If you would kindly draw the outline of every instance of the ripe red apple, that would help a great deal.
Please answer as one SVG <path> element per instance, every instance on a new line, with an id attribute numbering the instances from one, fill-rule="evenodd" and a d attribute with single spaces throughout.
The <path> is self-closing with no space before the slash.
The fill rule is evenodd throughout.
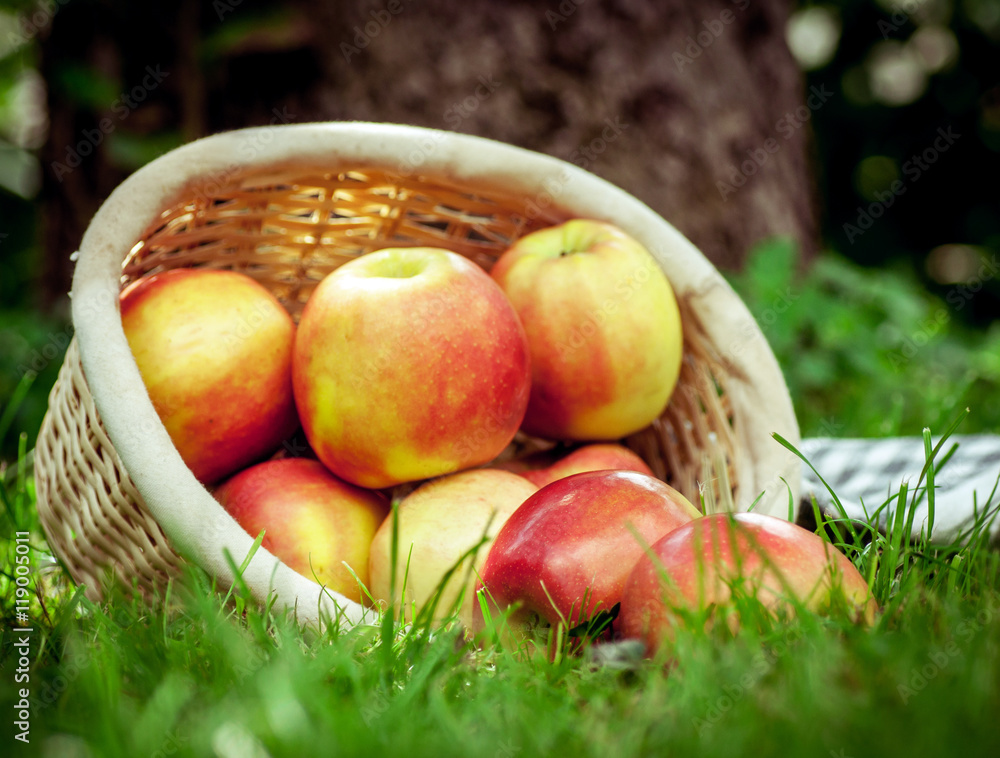
<path id="1" fill-rule="evenodd" d="M 424 484 L 401 501 L 398 507 L 398 548 L 395 576 L 395 595 L 397 604 L 402 600 L 407 620 L 411 621 L 435 596 L 449 571 L 454 570 L 436 602 L 435 618 L 445 618 L 458 606 L 458 616 L 467 629 L 471 628 L 476 581 L 493 539 L 508 518 L 537 488 L 525 479 L 509 472 L 492 469 L 476 469 L 445 476 Z M 390 516 L 383 522 L 371 544 L 370 560 L 370 588 L 374 598 L 387 602 L 392 596 L 392 542 L 393 520 Z M 485 537 L 487 541 L 481 545 L 472 560 L 465 555 Z"/>
<path id="2" fill-rule="evenodd" d="M 733 598 L 733 590 L 756 597 L 767 609 L 793 609 L 794 600 L 813 610 L 822 610 L 840 599 L 869 622 L 876 608 L 867 583 L 848 558 L 818 535 L 780 518 L 754 513 L 720 513 L 697 519 L 663 537 L 636 563 L 625 585 L 620 617 L 622 635 L 644 639 L 650 654 L 672 638 L 674 628 L 683 622 L 684 611 L 703 612 L 715 606 L 724 607 Z M 730 613 L 723 619 L 734 627 L 739 620 Z"/>
<path id="3" fill-rule="evenodd" d="M 623 437 L 645 427 L 662 413 L 676 384 L 680 370 L 683 341 L 678 307 L 671 287 L 659 264 L 641 244 L 614 225 L 580 218 L 524 236 L 502 255 L 490 273 L 511 300 L 526 330 L 531 355 L 532 383 L 530 400 L 522 428 L 530 434 L 553 439 L 609 440 Z"/>
<path id="4" fill-rule="evenodd" d="M 125 289 L 121 296 L 121 314 L 124 331 L 152 402 L 181 457 L 201 482 L 212 483 L 267 455 L 297 428 L 298 422 L 292 391 L 291 366 L 295 326 L 290 316 L 270 292 L 248 276 L 235 272 L 204 269 L 173 269 L 140 280 Z"/>
<path id="5" fill-rule="evenodd" d="M 358 580 L 367 585 L 369 545 L 379 526 L 389 511 L 388 500 L 380 493 L 363 489 L 340 480 L 317 461 L 300 458 L 289 458 L 260 463 L 236 474 L 216 489 L 214 495 L 243 528 L 254 537 L 265 530 L 262 546 L 299 573 L 357 602 L 363 601 Z M 358 575 L 354 578 L 345 563 Z"/>
<path id="6" fill-rule="evenodd" d="M 491 461 L 511 441 L 523 417 L 530 388 L 529 354 L 523 328 L 503 293 L 482 269 L 459 255 L 436 248 L 383 249 L 348 262 L 322 281 L 305 306 L 296 338 L 293 371 L 295 398 L 306 434 L 319 459 L 343 479 L 368 487 L 381 488 L 449 473 Z"/>
<path id="7" fill-rule="evenodd" d="M 543 487 L 552 482 L 574 474 L 591 471 L 608 470 L 624 470 L 633 471 L 653 476 L 653 472 L 645 462 L 635 453 L 621 445 L 612 443 L 600 443 L 583 446 L 545 466 L 533 470 L 528 468 L 518 473 L 539 487 Z"/>
<path id="8" fill-rule="evenodd" d="M 609 611 L 619 602 L 626 577 L 643 552 L 644 547 L 701 514 L 682 495 L 662 481 L 640 473 L 624 471 L 599 471 L 576 474 L 556 481 L 539 490 L 522 504 L 500 529 L 481 571 L 481 582 L 492 613 L 518 603 L 522 606 L 507 618 L 512 627 L 528 626 L 535 614 L 554 626 L 563 619 L 572 627 L 603 611 Z M 483 628 L 482 614 L 477 604 L 473 620 L 477 631 Z"/>

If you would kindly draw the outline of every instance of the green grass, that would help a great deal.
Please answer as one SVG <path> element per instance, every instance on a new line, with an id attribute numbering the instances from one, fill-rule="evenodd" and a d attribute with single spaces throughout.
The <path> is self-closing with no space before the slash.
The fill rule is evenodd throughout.
<path id="1" fill-rule="evenodd" d="M 5 754 L 72 756 L 265 756 L 409 754 L 454 756 L 606 755 L 815 755 L 998 754 L 1000 738 L 995 719 L 1000 709 L 1000 555 L 980 532 L 963 546 L 932 546 L 925 538 L 912 544 L 903 539 L 907 508 L 886 534 L 832 520 L 819 527 L 849 554 L 870 581 L 882 609 L 872 629 L 855 625 L 844 615 L 828 618 L 806 613 L 780 621 L 757 615 L 736 634 L 682 630 L 668 660 L 640 661 L 625 647 L 610 663 L 596 664 L 597 646 L 555 662 L 493 647 L 475 649 L 455 630 L 387 623 L 350 630 L 300 630 L 292 615 L 256 608 L 234 587 L 230 601 L 196 569 L 166 602 L 142 603 L 117 592 L 103 605 L 94 605 L 73 589 L 49 554 L 37 522 L 26 442 L 22 437 L 20 462 L 5 472 L 0 550 L 5 557 L 0 592 L 4 631 L 0 664 L 0 707 Z M 37 592 L 31 607 L 31 745 L 12 742 L 16 658 L 9 629 L 16 625 L 12 579 L 14 532 L 31 532 Z M 915 503 L 913 491 L 903 490 L 902 502 Z M 941 452 L 930 450 L 929 461 L 942 461 Z"/>

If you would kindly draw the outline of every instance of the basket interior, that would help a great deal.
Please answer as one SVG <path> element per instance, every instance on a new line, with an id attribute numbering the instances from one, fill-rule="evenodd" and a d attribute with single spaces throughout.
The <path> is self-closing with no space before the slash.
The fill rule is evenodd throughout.
<path id="1" fill-rule="evenodd" d="M 123 261 L 121 286 L 164 270 L 181 267 L 203 267 L 233 270 L 249 275 L 271 290 L 296 320 L 314 288 L 329 273 L 354 257 L 387 247 L 435 246 L 458 252 L 488 270 L 513 241 L 527 233 L 570 219 L 574 214 L 558 207 L 547 192 L 529 198 L 489 187 L 465 187 L 443 177 L 424 175 L 400 176 L 383 170 L 361 167 L 332 172 L 292 170 L 210 177 L 190 186 L 150 224 Z M 727 370 L 685 297 L 679 293 L 684 339 L 684 358 L 678 385 L 665 412 L 652 425 L 622 441 L 646 460 L 656 475 L 678 489 L 696 505 L 703 499 L 709 509 L 731 508 L 738 491 L 734 421 L 726 391 Z M 543 448 L 550 444 L 519 434 L 505 455 Z"/>

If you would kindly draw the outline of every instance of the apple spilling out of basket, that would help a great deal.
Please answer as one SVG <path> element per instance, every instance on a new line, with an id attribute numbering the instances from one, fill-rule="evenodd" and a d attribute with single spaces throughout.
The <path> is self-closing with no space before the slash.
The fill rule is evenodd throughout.
<path id="1" fill-rule="evenodd" d="M 601 615 L 612 623 L 603 633 L 642 638 L 655 652 L 686 612 L 726 603 L 737 578 L 770 607 L 825 607 L 839 598 L 864 617 L 874 608 L 867 584 L 848 559 L 815 534 L 773 517 L 750 514 L 705 516 L 618 441 L 654 422 L 663 411 L 679 378 L 683 343 L 680 313 L 670 284 L 657 262 L 640 243 L 612 224 L 579 218 L 525 235 L 502 255 L 489 273 L 458 254 L 439 248 L 391 248 L 363 255 L 341 266 L 316 285 L 297 326 L 273 294 L 244 273 L 203 268 L 165 270 L 132 283 L 121 295 L 122 324 L 151 399 L 182 459 L 243 528 L 290 567 L 353 600 L 362 601 L 362 584 L 380 606 L 392 603 L 407 616 L 457 617 L 472 632 L 503 615 L 514 629 L 547 622 L 575 626 Z M 549 450 L 510 460 L 502 455 L 518 432 L 561 444 Z M 316 459 L 273 455 L 301 425 Z M 403 497 L 392 512 L 393 487 L 420 482 Z"/>

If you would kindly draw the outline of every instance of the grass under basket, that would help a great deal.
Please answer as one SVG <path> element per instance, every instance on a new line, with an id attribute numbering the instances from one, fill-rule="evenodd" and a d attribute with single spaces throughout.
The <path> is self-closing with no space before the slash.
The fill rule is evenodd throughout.
<path id="1" fill-rule="evenodd" d="M 413 754 L 441 756 L 618 755 L 723 755 L 840 756 L 926 754 L 996 755 L 1000 747 L 1000 553 L 988 546 L 985 530 L 974 531 L 965 545 L 934 546 L 925 536 L 911 544 L 903 535 L 919 490 L 932 479 L 942 448 L 930 449 L 923 482 L 899 492 L 901 507 L 886 534 L 821 517 L 819 530 L 833 537 L 869 578 L 882 610 L 872 629 L 807 613 L 777 621 L 758 613 L 736 634 L 682 630 L 670 666 L 637 659 L 627 646 L 556 658 L 526 657 L 495 647 L 477 651 L 453 628 L 442 630 L 420 623 L 404 628 L 388 614 L 381 625 L 319 633 L 300 630 L 292 615 L 255 607 L 238 584 L 231 589 L 233 603 L 199 571 L 192 568 L 187 586 L 153 607 L 114 593 L 106 604 L 94 605 L 73 589 L 47 550 L 38 525 L 26 442 L 22 437 L 19 462 L 3 474 L 0 550 L 4 557 L 0 591 L 4 630 L 0 658 L 0 732 L 4 754 L 59 756 L 264 756 Z M 18 655 L 10 629 L 18 625 L 13 568 L 17 533 L 30 533 L 34 592 L 30 608 L 30 744 L 13 739 Z"/>

